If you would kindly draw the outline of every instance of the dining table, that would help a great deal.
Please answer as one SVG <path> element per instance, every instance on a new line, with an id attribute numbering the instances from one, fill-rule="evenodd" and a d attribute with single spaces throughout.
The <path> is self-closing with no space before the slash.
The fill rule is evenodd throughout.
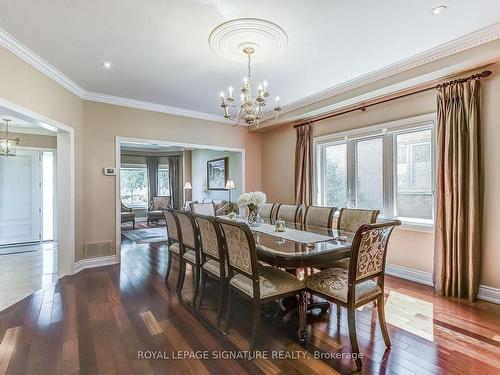
<path id="1" fill-rule="evenodd" d="M 297 270 L 320 269 L 327 267 L 329 263 L 350 257 L 351 250 L 354 233 L 330 228 L 317 227 L 300 223 L 284 222 L 285 231 L 278 231 L 274 221 L 262 219 L 258 226 L 248 225 L 255 239 L 258 260 L 271 266 L 281 268 L 297 275 Z M 282 317 L 286 322 L 295 312 L 297 307 L 294 300 L 282 301 L 284 311 Z M 308 310 L 319 308 L 323 311 L 327 311 L 330 303 L 324 302 L 315 302 L 308 304 Z M 236 218 L 237 221 L 246 222 L 244 218 Z"/>

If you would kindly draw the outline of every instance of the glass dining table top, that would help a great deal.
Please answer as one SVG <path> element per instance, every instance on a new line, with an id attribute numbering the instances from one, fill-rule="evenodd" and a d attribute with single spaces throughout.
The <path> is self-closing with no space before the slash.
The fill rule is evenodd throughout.
<path id="1" fill-rule="evenodd" d="M 286 228 L 284 233 L 274 231 L 274 224 L 265 219 L 263 223 L 260 227 L 250 227 L 255 239 L 259 259 L 279 267 L 292 268 L 307 266 L 319 266 L 325 263 L 337 260 L 348 258 L 350 254 L 354 233 L 342 231 L 330 228 L 324 228 L 286 222 L 285 225 Z M 241 222 L 246 222 L 242 219 L 236 219 Z M 307 241 L 308 238 L 312 240 L 311 242 Z M 302 238 L 306 240 L 302 242 Z"/>

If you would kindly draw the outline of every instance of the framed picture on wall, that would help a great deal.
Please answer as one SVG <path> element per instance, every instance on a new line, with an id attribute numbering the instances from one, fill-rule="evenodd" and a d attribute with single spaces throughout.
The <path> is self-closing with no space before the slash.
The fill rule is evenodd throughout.
<path id="1" fill-rule="evenodd" d="M 207 190 L 225 190 L 226 181 L 228 177 L 228 156 L 223 158 L 215 159 L 207 162 Z"/>

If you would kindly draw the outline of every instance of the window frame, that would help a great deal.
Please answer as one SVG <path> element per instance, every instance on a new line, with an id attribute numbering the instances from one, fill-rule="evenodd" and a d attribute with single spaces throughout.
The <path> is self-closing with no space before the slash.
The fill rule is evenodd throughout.
<path id="1" fill-rule="evenodd" d="M 380 218 L 385 219 L 396 218 L 397 171 L 397 152 L 396 135 L 405 134 L 427 129 L 431 130 L 431 142 L 432 194 L 433 216 L 432 220 L 402 217 L 397 218 L 403 222 L 403 228 L 429 232 L 434 230 L 436 197 L 435 196 L 436 168 L 436 113 L 413 117 L 391 122 L 382 123 L 344 132 L 335 133 L 319 136 L 313 138 L 313 159 L 314 165 L 313 172 L 313 203 L 317 205 L 324 205 L 325 178 L 324 174 L 326 162 L 324 149 L 329 146 L 347 144 L 347 197 L 348 207 L 355 207 L 357 194 L 357 169 L 357 142 L 375 138 L 382 138 L 382 148 L 383 198 L 383 207 L 380 208 L 381 212 Z"/>

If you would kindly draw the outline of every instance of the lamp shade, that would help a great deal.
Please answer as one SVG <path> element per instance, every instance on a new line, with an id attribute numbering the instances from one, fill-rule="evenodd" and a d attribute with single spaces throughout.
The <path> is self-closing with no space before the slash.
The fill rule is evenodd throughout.
<path id="1" fill-rule="evenodd" d="M 225 189 L 230 190 L 230 189 L 234 189 L 236 188 L 233 180 L 228 179 L 225 186 Z"/>
<path id="2" fill-rule="evenodd" d="M 190 182 L 186 182 L 184 186 L 184 189 L 189 190 L 193 189 L 192 188 L 192 186 Z"/>

